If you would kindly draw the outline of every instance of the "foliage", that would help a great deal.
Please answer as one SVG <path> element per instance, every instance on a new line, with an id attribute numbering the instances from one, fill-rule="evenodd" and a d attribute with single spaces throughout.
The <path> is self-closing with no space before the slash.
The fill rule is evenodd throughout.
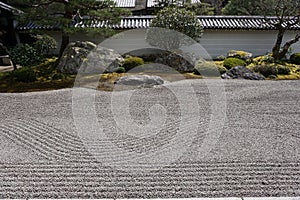
<path id="1" fill-rule="evenodd" d="M 207 76 L 219 76 L 227 71 L 224 67 L 216 65 L 214 62 L 201 62 L 203 63 L 199 63 L 195 68 L 195 69 L 194 73 L 198 75 Z"/>
<path id="2" fill-rule="evenodd" d="M 180 7 L 193 12 L 197 15 L 214 15 L 214 11 L 215 9 L 211 4 L 203 2 L 199 3 L 192 3 L 192 1 L 190 0 L 155 0 L 155 10 L 158 11 L 166 7 Z"/>
<path id="3" fill-rule="evenodd" d="M 273 0 L 246 0 L 248 1 L 242 0 L 230 0 L 226 6 L 222 9 L 222 13 L 225 15 L 262 15 L 263 12 L 266 15 L 275 15 L 275 11 L 270 9 L 265 10 L 264 7 L 272 7 Z"/>
<path id="4" fill-rule="evenodd" d="M 219 69 L 220 74 L 224 74 L 227 70 L 225 67 L 217 65 L 218 71 Z"/>
<path id="5" fill-rule="evenodd" d="M 214 11 L 215 9 L 211 4 L 202 2 L 200 3 L 196 3 L 190 4 L 192 3 L 186 4 L 184 6 L 185 9 L 193 12 L 197 15 L 214 15 L 215 13 Z"/>
<path id="6" fill-rule="evenodd" d="M 56 72 L 52 74 L 51 74 L 50 78 L 52 79 L 50 80 L 58 80 L 65 79 L 65 75 L 61 73 Z"/>
<path id="7" fill-rule="evenodd" d="M 156 7 L 159 8 L 174 6 L 178 6 L 180 7 L 184 6 L 185 2 L 184 0 L 154 0 L 155 4 Z"/>
<path id="8" fill-rule="evenodd" d="M 27 67 L 24 67 L 20 68 L 14 71 L 13 72 L 12 74 L 16 81 L 23 82 L 27 83 L 36 81 L 37 79 L 35 72 L 34 73 L 33 69 Z"/>
<path id="9" fill-rule="evenodd" d="M 278 68 L 276 66 L 268 65 L 258 65 L 254 67 L 251 69 L 255 72 L 257 72 L 261 74 L 266 77 L 273 76 L 277 76 L 278 72 Z"/>
<path id="10" fill-rule="evenodd" d="M 276 79 L 278 77 L 275 75 L 271 75 L 267 77 L 270 79 Z"/>
<path id="11" fill-rule="evenodd" d="M 300 1 L 298 0 L 244 0 L 231 0 L 225 7 L 223 10 L 223 14 L 232 15 L 260 15 L 265 16 L 265 20 L 261 22 L 261 26 L 270 26 L 277 30 L 278 32 L 276 40 L 272 49 L 272 55 L 276 60 L 280 60 L 285 58 L 292 44 L 297 43 L 300 39 L 300 33 L 296 34 L 294 38 L 284 43 L 283 39 L 286 31 L 290 29 L 295 25 L 300 23 Z M 271 15 L 275 16 L 275 19 L 267 17 Z"/>
<path id="12" fill-rule="evenodd" d="M 38 53 L 36 49 L 27 44 L 18 44 L 9 51 L 9 53 L 12 59 L 15 63 L 25 67 L 27 66 L 31 66 L 39 63 L 42 59 L 41 55 Z"/>
<path id="13" fill-rule="evenodd" d="M 190 43 L 193 43 L 192 39 L 198 42 L 203 32 L 203 28 L 201 23 L 193 12 L 181 8 L 175 7 L 167 7 L 158 12 L 157 16 L 153 19 L 149 30 L 148 30 L 146 39 L 151 45 L 159 47 L 166 50 L 173 50 L 177 49 L 183 45 Z"/>
<path id="14" fill-rule="evenodd" d="M 9 72 L 4 72 L 0 73 L 0 92 L 21 92 L 42 91 L 51 90 L 65 88 L 71 88 L 73 87 L 76 76 L 72 75 L 64 74 L 57 72 L 56 67 L 57 58 L 53 58 L 47 59 L 42 63 L 38 65 L 30 67 L 22 67 L 17 70 Z"/>
<path id="15" fill-rule="evenodd" d="M 57 71 L 55 66 L 57 61 L 57 58 L 55 57 L 51 58 L 46 59 L 44 62 L 43 62 L 37 65 L 32 67 L 35 72 L 36 72 L 37 76 L 38 77 L 42 77 L 48 79 L 49 79 L 50 76 Z"/>
<path id="16" fill-rule="evenodd" d="M 230 69 L 237 66 L 246 66 L 246 62 L 245 61 L 238 58 L 226 58 L 223 63 L 223 65 L 226 69 Z"/>
<path id="17" fill-rule="evenodd" d="M 278 73 L 278 74 L 283 75 L 289 75 L 291 71 L 289 67 L 285 66 L 279 66 L 277 67 Z"/>
<path id="18" fill-rule="evenodd" d="M 275 61 L 275 60 L 269 53 L 268 55 L 260 56 L 257 57 L 253 59 L 253 63 L 257 65 L 263 65 L 269 63 L 274 63 Z"/>
<path id="19" fill-rule="evenodd" d="M 57 44 L 56 40 L 52 37 L 46 34 L 41 34 L 43 35 L 37 34 L 39 35 L 34 35 L 34 37 L 36 40 L 36 41 L 33 45 L 33 46 L 37 51 L 40 55 L 45 55 L 49 54 L 49 53 L 51 49 L 55 49 L 57 48 Z"/>
<path id="20" fill-rule="evenodd" d="M 122 66 L 126 71 L 128 71 L 140 65 L 143 65 L 144 64 L 144 60 L 142 58 L 136 57 L 129 57 L 125 58 L 123 63 Z"/>
<path id="21" fill-rule="evenodd" d="M 295 64 L 300 65 L 300 53 L 294 53 L 296 54 L 292 54 L 290 58 L 291 63 Z"/>
<path id="22" fill-rule="evenodd" d="M 273 27 L 278 31 L 276 40 L 274 45 L 272 49 L 272 57 L 277 60 L 280 60 L 285 58 L 289 51 L 291 46 L 292 45 L 300 40 L 300 33 L 297 33 L 294 38 L 291 39 L 285 42 L 283 40 L 285 34 L 287 30 L 291 29 L 293 26 L 300 23 L 300 1 L 298 0 L 269 0 L 272 2 L 271 6 L 267 7 L 262 4 L 263 8 L 268 12 L 268 10 L 274 10 L 275 12 L 276 20 L 267 19 L 267 24 Z"/>
<path id="23" fill-rule="evenodd" d="M 127 70 L 123 67 L 120 67 L 114 72 L 119 73 L 125 73 L 126 71 Z"/>
<path id="24" fill-rule="evenodd" d="M 25 23 L 32 22 L 40 25 L 53 27 L 62 31 L 62 46 L 59 52 L 63 52 L 64 49 L 69 42 L 69 36 L 77 32 L 89 32 L 91 31 L 96 32 L 100 35 L 107 36 L 106 33 L 111 34 L 111 31 L 106 30 L 112 30 L 109 25 L 119 23 L 121 16 L 126 16 L 131 14 L 127 9 L 117 8 L 115 2 L 112 0 L 100 0 L 102 1 L 94 0 L 57 0 L 53 1 L 45 0 L 8 0 L 8 3 L 24 11 L 24 14 L 18 19 L 21 23 Z M 86 27 L 78 26 L 79 22 L 88 25 L 95 21 L 95 20 L 100 22 L 103 21 L 108 25 L 102 28 L 90 29 Z"/>

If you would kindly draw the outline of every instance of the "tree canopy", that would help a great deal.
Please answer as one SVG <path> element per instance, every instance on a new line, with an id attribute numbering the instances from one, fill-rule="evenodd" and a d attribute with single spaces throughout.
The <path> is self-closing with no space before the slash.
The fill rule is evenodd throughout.
<path id="1" fill-rule="evenodd" d="M 40 25 L 44 25 L 50 27 L 54 27 L 62 31 L 62 41 L 61 52 L 62 52 L 68 43 L 69 37 L 72 34 L 79 31 L 87 33 L 95 33 L 100 34 L 106 36 L 112 34 L 112 30 L 107 26 L 100 28 L 95 28 L 83 27 L 85 28 L 76 27 L 75 25 L 81 22 L 87 25 L 92 23 L 92 21 L 99 21 L 104 22 L 108 25 L 112 24 L 119 23 L 120 17 L 125 15 L 129 15 L 131 13 L 129 11 L 121 8 L 117 8 L 114 1 L 110 0 L 39 0 L 9 0 L 8 4 L 9 3 L 14 6 L 19 8 L 24 11 L 24 15 L 21 16 L 19 20 L 24 23 L 32 22 Z"/>
<path id="2" fill-rule="evenodd" d="M 284 40 L 283 40 L 285 33 L 295 25 L 300 23 L 300 0 L 250 0 L 246 1 L 242 0 L 231 0 L 225 7 L 222 12 L 227 15 L 260 15 L 265 17 L 265 23 L 273 27 L 278 31 L 276 41 L 272 50 L 272 56 L 276 59 L 280 59 L 284 58 L 292 45 L 300 40 L 300 32 L 296 33 L 295 37 L 288 41 L 284 43 Z M 271 20 L 270 15 L 274 16 Z"/>
<path id="3" fill-rule="evenodd" d="M 194 13 L 183 8 L 173 7 L 166 7 L 160 11 L 154 19 L 153 19 L 147 34 L 147 40 L 151 45 L 160 47 L 169 50 L 176 49 L 183 45 L 187 41 L 184 39 L 192 38 L 198 42 L 203 32 L 203 28 L 201 22 L 199 21 Z M 185 37 L 182 36 L 185 35 Z"/>
<path id="4" fill-rule="evenodd" d="M 291 46 L 292 45 L 300 40 L 300 30 L 296 33 L 295 37 L 284 43 L 283 44 L 283 39 L 285 34 L 287 30 L 291 29 L 294 25 L 299 24 L 300 24 L 300 1 L 298 0 L 272 0 L 273 3 L 271 7 L 265 8 L 267 13 L 271 11 L 269 10 L 274 10 L 277 20 L 273 21 L 274 20 L 269 20 L 265 17 L 268 24 L 272 25 L 274 27 L 278 30 L 277 38 L 274 46 L 272 50 L 272 56 L 276 59 L 281 59 L 285 57 Z"/>
<path id="5" fill-rule="evenodd" d="M 185 8 L 186 10 L 194 12 L 197 15 L 214 15 L 214 11 L 215 9 L 211 4 L 202 2 L 194 3 L 193 4 L 191 0 L 155 0 L 156 6 L 155 4 L 156 9 L 156 13 L 157 12 L 162 9 L 168 7 L 174 7 Z"/>
<path id="6" fill-rule="evenodd" d="M 274 15 L 275 13 L 275 11 L 268 8 L 271 8 L 273 3 L 274 3 L 273 0 L 246 0 L 248 1 L 242 0 L 230 0 L 227 5 L 222 9 L 222 13 L 226 15 Z"/>

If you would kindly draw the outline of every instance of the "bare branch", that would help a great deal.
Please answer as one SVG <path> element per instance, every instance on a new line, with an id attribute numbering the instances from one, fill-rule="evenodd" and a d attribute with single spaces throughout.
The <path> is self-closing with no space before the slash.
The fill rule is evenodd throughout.
<path id="1" fill-rule="evenodd" d="M 292 39 L 288 41 L 287 41 L 283 47 L 283 49 L 286 49 L 287 47 L 287 49 L 293 44 L 299 41 L 300 39 L 300 33 L 299 33 L 295 36 L 296 37 Z"/>

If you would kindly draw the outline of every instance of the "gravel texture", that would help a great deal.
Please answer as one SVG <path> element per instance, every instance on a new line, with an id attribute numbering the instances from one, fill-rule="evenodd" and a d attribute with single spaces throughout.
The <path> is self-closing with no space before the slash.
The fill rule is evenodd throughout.
<path id="1" fill-rule="evenodd" d="M 95 91 L 95 101 L 96 119 L 101 130 L 107 137 L 99 142 L 96 135 L 90 147 L 78 132 L 79 123 L 74 118 L 74 90 L 66 89 L 56 91 L 14 94 L 0 94 L 0 198 L 159 198 L 182 197 L 229 197 L 270 196 L 300 196 L 300 101 L 300 81 L 295 81 L 189 80 L 169 84 L 177 93 L 172 92 L 166 85 L 132 91 L 107 92 Z M 174 150 L 186 147 L 186 151 L 177 156 L 178 151 L 174 151 L 174 160 L 153 154 L 166 146 L 166 151 Z M 75 108 L 76 112 L 81 111 L 83 123 L 89 120 L 89 106 L 83 105 Z M 119 156 L 120 162 L 117 169 L 102 161 L 112 156 Z M 135 160 L 140 156 L 145 156 L 145 161 L 140 163 L 124 162 L 133 156 Z M 94 128 L 92 122 L 84 127 L 87 133 L 101 131 Z M 208 130 L 215 130 L 220 130 L 220 134 L 211 141 Z M 93 90 L 84 89 L 79 101 L 88 104 L 84 92 Z M 204 143 L 209 141 L 210 151 L 205 152 L 202 148 Z M 151 158 L 157 157 L 161 159 L 149 164 L 147 156 Z M 102 160 L 93 154 L 93 149 L 97 149 Z M 118 148 L 112 148 L 109 142 L 113 143 Z M 118 152 L 130 152 L 124 156 Z M 192 84 L 192 91 L 186 88 Z M 213 113 L 220 117 L 213 117 Z M 191 97 L 195 95 L 196 101 Z M 192 137 L 188 140 L 187 135 Z"/>

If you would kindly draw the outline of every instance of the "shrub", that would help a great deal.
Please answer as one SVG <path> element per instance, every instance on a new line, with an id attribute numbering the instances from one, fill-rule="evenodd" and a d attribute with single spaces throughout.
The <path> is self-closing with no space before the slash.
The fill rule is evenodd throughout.
<path id="1" fill-rule="evenodd" d="M 126 71 L 128 71 L 134 68 L 135 67 L 140 66 L 138 65 L 142 65 L 144 64 L 144 60 L 142 58 L 136 57 L 126 57 L 124 61 L 122 67 L 125 68 Z"/>
<path id="2" fill-rule="evenodd" d="M 199 64 L 195 67 L 195 69 L 194 73 L 198 75 L 209 76 L 220 76 L 220 74 L 222 74 L 226 72 L 226 68 L 217 65 L 212 62 L 203 62 Z"/>
<path id="3" fill-rule="evenodd" d="M 238 58 L 226 58 L 223 63 L 223 65 L 226 69 L 230 69 L 237 66 L 246 66 L 246 62 Z"/>
<path id="4" fill-rule="evenodd" d="M 294 64 L 300 65 L 300 53 L 294 53 L 296 54 L 292 54 L 290 58 L 290 61 Z"/>
<path id="5" fill-rule="evenodd" d="M 267 77 L 271 79 L 276 79 L 278 77 L 275 75 L 271 75 Z"/>
<path id="6" fill-rule="evenodd" d="M 49 54 L 49 53 L 51 49 L 55 49 L 57 48 L 57 44 L 56 40 L 52 37 L 48 35 L 44 34 L 42 35 L 37 35 L 33 37 L 37 40 L 36 41 L 33 45 L 33 46 L 36 50 L 41 56 L 44 55 Z"/>
<path id="7" fill-rule="evenodd" d="M 291 71 L 289 67 L 285 66 L 279 66 L 277 67 L 278 73 L 278 74 L 285 75 L 289 75 Z"/>
<path id="8" fill-rule="evenodd" d="M 225 67 L 217 65 L 218 71 L 219 69 L 220 74 L 224 74 L 227 70 Z"/>
<path id="9" fill-rule="evenodd" d="M 9 52 L 12 59 L 15 63 L 25 67 L 27 66 L 31 66 L 37 64 L 42 61 L 42 59 L 41 57 L 36 50 L 36 49 L 27 44 L 19 44 L 10 50 Z"/>
<path id="10" fill-rule="evenodd" d="M 37 77 L 49 77 L 47 78 L 52 79 L 51 76 L 55 73 L 57 73 L 57 66 L 56 68 L 57 59 L 58 58 L 55 57 L 51 58 L 45 59 L 45 61 L 36 66 L 32 67 L 32 68 L 36 73 Z"/>
<path id="11" fill-rule="evenodd" d="M 253 59 L 253 62 L 258 65 L 263 65 L 267 63 L 274 63 L 275 61 L 275 60 L 272 56 L 271 54 L 267 54 L 269 55 L 259 56 Z"/>
<path id="12" fill-rule="evenodd" d="M 191 38 L 198 41 L 201 36 L 203 32 L 203 27 L 201 23 L 197 18 L 196 14 L 191 11 L 187 11 L 186 9 L 177 7 L 165 7 L 157 13 L 157 16 L 153 19 L 147 32 L 146 39 L 149 44 L 156 47 L 160 47 L 162 49 L 170 50 L 174 50 L 179 48 L 184 45 L 189 44 L 190 46 Z"/>
<path id="13" fill-rule="evenodd" d="M 65 79 L 65 75 L 61 73 L 53 73 L 51 76 L 51 80 L 54 80 Z"/>
<path id="14" fill-rule="evenodd" d="M 126 71 L 124 67 L 120 67 L 114 71 L 117 73 L 125 73 Z"/>
<path id="15" fill-rule="evenodd" d="M 31 68 L 25 67 L 21 67 L 23 68 L 20 68 L 14 71 L 13 72 L 12 74 L 16 81 L 23 82 L 27 82 L 25 83 L 32 82 L 33 82 L 37 80 L 37 78 L 35 73 Z"/>
<path id="16" fill-rule="evenodd" d="M 278 72 L 278 68 L 276 66 L 264 65 L 259 65 L 254 67 L 253 66 L 253 71 L 256 72 L 260 73 L 261 74 L 266 77 L 273 76 L 277 76 Z"/>

